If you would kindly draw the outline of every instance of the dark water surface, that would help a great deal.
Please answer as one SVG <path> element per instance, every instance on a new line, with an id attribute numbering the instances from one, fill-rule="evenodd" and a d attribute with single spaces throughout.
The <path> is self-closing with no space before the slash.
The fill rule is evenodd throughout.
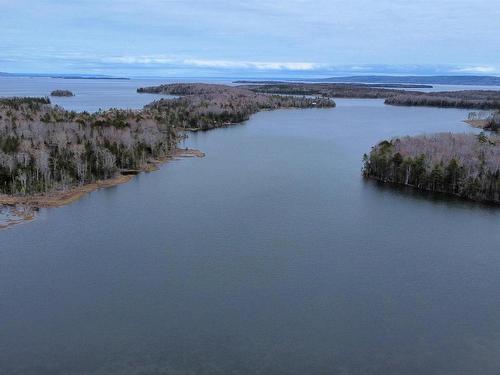
<path id="1" fill-rule="evenodd" d="M 0 374 L 377 374 L 497 375 L 500 369 L 500 209 L 385 187 L 360 178 L 361 157 L 375 142 L 390 136 L 441 131 L 471 131 L 462 121 L 467 111 L 383 106 L 382 101 L 338 100 L 338 108 L 318 110 L 285 110 L 258 113 L 245 124 L 192 135 L 185 145 L 207 152 L 204 159 L 186 159 L 168 163 L 156 172 L 140 175 L 128 184 L 95 192 L 66 207 L 42 211 L 37 221 L 0 231 Z"/>

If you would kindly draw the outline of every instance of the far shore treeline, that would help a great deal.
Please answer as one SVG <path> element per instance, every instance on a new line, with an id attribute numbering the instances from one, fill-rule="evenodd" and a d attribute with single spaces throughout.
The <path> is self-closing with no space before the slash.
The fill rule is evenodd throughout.
<path id="1" fill-rule="evenodd" d="M 337 83 L 268 83 L 264 84 L 241 85 L 239 87 L 262 93 L 301 95 L 315 95 L 334 98 L 361 98 L 384 99 L 386 104 L 392 105 L 415 106 L 425 106 L 453 108 L 479 109 L 483 110 L 500 109 L 500 91 L 490 90 L 466 90 L 458 91 L 426 92 L 388 88 L 383 88 L 372 85 Z"/>

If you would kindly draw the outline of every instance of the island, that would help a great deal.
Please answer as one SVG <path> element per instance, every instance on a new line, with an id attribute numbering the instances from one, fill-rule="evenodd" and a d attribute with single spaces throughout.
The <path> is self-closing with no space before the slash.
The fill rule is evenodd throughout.
<path id="1" fill-rule="evenodd" d="M 74 96 L 73 92 L 72 92 L 68 90 L 55 90 L 50 93 L 50 96 L 57 97 L 70 97 Z"/>
<path id="2" fill-rule="evenodd" d="M 374 146 L 369 154 L 364 155 L 363 175 L 368 178 L 375 179 L 385 183 L 409 186 L 423 190 L 448 194 L 471 200 L 500 204 L 500 137 L 494 134 L 489 136 L 484 133 L 478 135 L 470 134 L 461 134 L 441 133 L 439 134 L 397 138 L 385 140 Z"/>
<path id="3" fill-rule="evenodd" d="M 113 109 L 92 113 L 68 111 L 51 104 L 49 98 L 0 98 L 0 204 L 16 205 L 23 204 L 35 208 L 57 206 L 71 202 L 92 190 L 125 182 L 141 171 L 151 171 L 161 163 L 174 157 L 203 157 L 203 153 L 196 150 L 178 150 L 177 143 L 185 137 L 185 131 L 206 130 L 243 122 L 256 111 L 284 108 L 333 108 L 336 104 L 330 99 L 257 94 L 251 91 L 227 86 L 196 84 L 174 84 L 150 88 L 139 89 L 140 92 L 159 92 L 180 96 L 176 98 L 158 100 L 140 110 L 127 110 Z"/>

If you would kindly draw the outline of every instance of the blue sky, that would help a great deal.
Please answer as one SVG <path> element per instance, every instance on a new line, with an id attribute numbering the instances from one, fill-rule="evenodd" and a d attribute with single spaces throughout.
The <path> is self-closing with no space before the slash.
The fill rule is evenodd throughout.
<path id="1" fill-rule="evenodd" d="M 75 73 L 94 73 L 133 76 L 244 76 L 252 77 L 321 76 L 382 73 L 411 74 L 485 74 L 500 75 L 500 0 L 287 0 L 262 1 L 216 0 L 212 1 L 190 0 L 175 1 L 143 0 L 0 0 L 0 71 L 10 72 Z"/>

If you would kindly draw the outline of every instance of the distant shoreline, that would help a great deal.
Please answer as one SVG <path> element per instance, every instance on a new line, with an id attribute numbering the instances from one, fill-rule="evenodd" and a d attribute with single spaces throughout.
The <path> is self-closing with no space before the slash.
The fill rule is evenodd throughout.
<path id="1" fill-rule="evenodd" d="M 66 79 L 78 79 L 101 80 L 130 80 L 130 78 L 124 77 L 117 77 L 100 75 L 70 74 L 46 74 L 40 73 L 42 74 L 32 73 L 10 73 L 0 72 L 0 77 L 15 78 L 43 78 Z"/>

